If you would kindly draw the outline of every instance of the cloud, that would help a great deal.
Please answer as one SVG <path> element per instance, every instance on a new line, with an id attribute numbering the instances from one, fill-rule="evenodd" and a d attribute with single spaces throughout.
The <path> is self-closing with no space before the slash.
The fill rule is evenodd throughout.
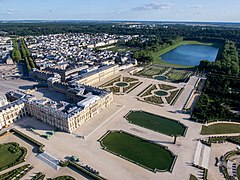
<path id="1" fill-rule="evenodd" d="M 51 9 L 47 9 L 47 12 L 50 13 L 55 13 L 55 10 Z"/>
<path id="2" fill-rule="evenodd" d="M 7 15 L 11 15 L 16 11 L 13 9 L 8 9 L 6 12 Z"/>
<path id="3" fill-rule="evenodd" d="M 204 6 L 197 4 L 199 5 L 195 4 L 197 5 L 188 5 L 188 7 L 198 9 L 203 7 Z"/>
<path id="4" fill-rule="evenodd" d="M 139 6 L 138 6 L 132 9 L 135 10 L 160 10 L 169 9 L 171 8 L 173 4 L 169 3 L 164 3 L 160 4 L 148 3 L 150 4 L 146 4 Z"/>

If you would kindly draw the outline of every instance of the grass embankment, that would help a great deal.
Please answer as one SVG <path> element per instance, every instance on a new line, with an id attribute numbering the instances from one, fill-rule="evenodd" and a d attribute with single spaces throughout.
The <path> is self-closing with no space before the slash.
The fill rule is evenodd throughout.
<path id="1" fill-rule="evenodd" d="M 171 171 L 172 169 L 172 164 L 173 164 L 175 160 L 175 156 L 168 150 L 164 147 L 159 145 L 140 138 L 124 132 L 111 132 L 108 134 L 100 141 L 102 146 L 108 151 L 126 159 L 136 164 L 144 167 L 148 169 L 153 171 L 156 169 L 159 171 Z"/>
<path id="2" fill-rule="evenodd" d="M 203 124 L 202 128 L 201 133 L 203 135 L 222 134 L 227 134 L 236 133 L 240 133 L 240 124 L 223 123 L 218 123 L 216 124 L 210 125 L 208 126 L 204 126 Z"/>
<path id="3" fill-rule="evenodd" d="M 133 111 L 129 113 L 126 118 L 129 122 L 134 124 L 151 130 L 170 136 L 184 136 L 185 134 L 186 128 L 187 127 L 177 121 L 163 117 L 145 112 L 141 111 Z"/>
<path id="4" fill-rule="evenodd" d="M 208 42 L 192 41 L 181 41 L 183 42 L 179 42 L 173 45 L 156 52 L 152 52 L 153 62 L 153 64 L 160 64 L 164 66 L 180 68 L 192 68 L 192 66 L 187 66 L 175 64 L 168 63 L 162 60 L 161 60 L 160 56 L 178 47 L 179 46 L 184 45 L 191 44 L 206 45 L 216 47 L 220 49 L 222 48 L 222 44 L 213 42 Z"/>

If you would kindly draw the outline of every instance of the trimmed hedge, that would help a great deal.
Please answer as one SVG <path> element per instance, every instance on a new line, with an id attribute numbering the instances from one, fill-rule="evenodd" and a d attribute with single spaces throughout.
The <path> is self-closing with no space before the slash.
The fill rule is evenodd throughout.
<path id="1" fill-rule="evenodd" d="M 43 147 L 46 146 L 36 140 L 23 133 L 18 130 L 14 128 L 9 131 L 14 133 L 15 134 L 16 134 L 25 139 L 38 146 L 39 146 L 38 152 L 41 153 L 43 153 L 44 152 Z"/>
<path id="2" fill-rule="evenodd" d="M 11 144 L 11 145 L 16 147 L 16 149 L 20 150 L 17 152 L 22 151 L 22 153 L 21 158 L 20 156 L 17 160 L 16 158 L 16 161 L 8 165 L 4 166 L 0 168 L 0 171 L 2 171 L 9 168 L 21 163 L 25 161 L 25 157 L 27 153 L 27 149 L 24 147 L 19 147 L 19 144 L 15 142 L 11 142 L 9 143 L 1 144 L 0 148 L 1 148 L 5 145 Z M 13 151 L 11 152 L 16 153 L 16 151 L 11 148 Z"/>
<path id="3" fill-rule="evenodd" d="M 12 179 L 18 175 L 20 175 L 15 179 L 21 179 L 21 177 L 22 177 L 29 172 L 32 168 L 33 170 L 33 166 L 32 166 L 29 164 L 22 166 L 13 170 L 8 172 L 1 175 L 0 174 L 0 179 L 3 180 L 7 180 Z M 28 168 L 27 170 L 22 173 L 21 172 L 25 169 Z"/>
<path id="4" fill-rule="evenodd" d="M 54 180 L 74 180 L 76 179 L 70 176 L 64 175 L 66 176 L 61 176 L 51 179 Z"/>
<path id="5" fill-rule="evenodd" d="M 104 180 L 106 179 L 89 171 L 84 168 L 78 164 L 74 162 L 70 161 L 68 161 L 68 166 L 67 164 L 68 167 L 71 166 L 77 169 L 88 176 L 89 176 L 94 179 L 97 180 Z"/>
<path id="6" fill-rule="evenodd" d="M 44 180 L 45 176 L 46 175 L 41 172 L 39 172 L 30 180 Z"/>

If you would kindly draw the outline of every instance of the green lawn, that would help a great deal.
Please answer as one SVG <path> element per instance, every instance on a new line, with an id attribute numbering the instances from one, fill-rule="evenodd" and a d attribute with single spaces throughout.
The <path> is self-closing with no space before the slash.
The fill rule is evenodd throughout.
<path id="1" fill-rule="evenodd" d="M 203 135 L 220 134 L 227 134 L 236 133 L 240 133 L 240 124 L 223 123 L 218 123 L 216 124 L 210 125 L 208 126 L 204 126 L 203 124 L 202 128 L 201 133 Z"/>
<path id="2" fill-rule="evenodd" d="M 132 111 L 127 115 L 126 119 L 130 122 L 134 124 L 151 130 L 156 131 L 163 134 L 170 136 L 184 136 L 185 134 L 186 128 L 187 127 L 182 124 L 174 120 L 159 116 L 142 111 Z"/>
<path id="3" fill-rule="evenodd" d="M 107 150 L 117 155 L 119 155 L 135 163 L 143 166 L 148 168 L 148 169 L 152 170 L 156 169 L 162 171 L 167 171 L 171 172 L 172 168 L 172 164 L 174 163 L 176 157 L 168 150 L 164 147 L 154 143 L 152 143 L 148 141 L 124 132 L 112 132 L 108 134 L 100 141 L 102 146 L 107 148 Z"/>
<path id="4" fill-rule="evenodd" d="M 222 48 L 222 44 L 218 43 L 201 42 L 197 41 L 184 41 L 177 43 L 174 45 L 161 50 L 162 51 L 154 52 L 152 53 L 153 59 L 153 64 L 159 64 L 171 67 L 185 68 L 190 67 L 192 66 L 187 66 L 172 64 L 165 62 L 160 59 L 160 56 L 178 47 L 179 46 L 187 44 L 196 44 L 212 46 L 220 48 Z"/>
<path id="5" fill-rule="evenodd" d="M 16 143 L 8 143 L 6 144 L 1 144 L 0 151 L 0 171 L 8 168 L 16 164 L 20 163 L 23 158 L 25 157 L 26 153 L 26 149 L 21 147 Z M 11 151 L 11 149 L 15 150 L 15 152 Z"/>

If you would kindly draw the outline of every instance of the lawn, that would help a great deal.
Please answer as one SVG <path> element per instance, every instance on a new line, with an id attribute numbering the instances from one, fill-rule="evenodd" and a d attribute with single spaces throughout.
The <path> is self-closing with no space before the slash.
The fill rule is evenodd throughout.
<path id="1" fill-rule="evenodd" d="M 4 144 L 1 144 L 0 147 L 0 171 L 6 169 L 15 165 L 22 162 L 26 154 L 27 150 L 25 148 L 21 147 L 19 147 L 19 144 L 15 143 L 8 143 Z"/>
<path id="2" fill-rule="evenodd" d="M 198 41 L 181 41 L 183 42 L 176 43 L 176 44 L 161 50 L 157 52 L 153 52 L 152 54 L 153 60 L 153 64 L 160 64 L 166 66 L 172 67 L 185 68 L 191 67 L 192 66 L 187 66 L 172 64 L 165 62 L 160 59 L 160 56 L 178 47 L 179 46 L 187 44 L 194 44 L 207 45 L 217 47 L 221 49 L 223 45 L 219 43 L 200 42 Z"/>
<path id="3" fill-rule="evenodd" d="M 187 127 L 177 121 L 163 117 L 149 113 L 142 111 L 131 111 L 127 116 L 126 118 L 129 122 L 142 127 L 170 136 L 185 136 L 186 131 Z"/>
<path id="4" fill-rule="evenodd" d="M 173 155 L 171 151 L 162 146 L 148 141 L 133 135 L 124 132 L 120 132 L 116 131 L 118 132 L 111 132 L 104 137 L 100 140 L 101 144 L 106 150 L 110 152 L 126 159 L 136 164 L 153 171 L 163 171 L 167 171 L 171 172 L 172 170 L 173 164 L 175 161 L 176 156 Z"/>
<path id="5" fill-rule="evenodd" d="M 236 133 L 240 133 L 240 124 L 223 123 L 218 123 L 216 124 L 210 125 L 208 126 L 204 126 L 203 124 L 202 128 L 201 133 L 203 135 L 222 134 L 227 134 Z"/>

